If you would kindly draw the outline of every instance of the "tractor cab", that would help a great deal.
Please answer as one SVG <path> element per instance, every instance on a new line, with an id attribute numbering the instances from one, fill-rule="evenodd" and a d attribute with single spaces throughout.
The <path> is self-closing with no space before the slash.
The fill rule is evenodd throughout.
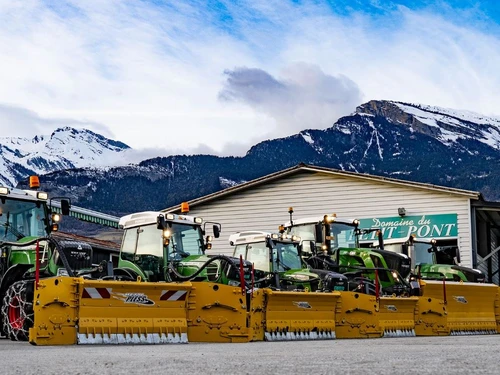
<path id="1" fill-rule="evenodd" d="M 338 218 L 335 214 L 299 219 L 292 219 L 293 208 L 289 208 L 290 221 L 280 228 L 289 235 L 301 235 L 302 256 L 311 268 L 331 270 L 342 273 L 352 280 L 358 281 L 366 284 L 371 283 L 375 284 L 379 283 L 383 291 L 389 294 L 403 294 L 408 292 L 408 285 L 405 281 L 403 275 L 409 274 L 410 259 L 404 254 L 395 254 L 383 250 L 384 246 L 381 232 L 373 228 L 365 229 L 359 228 L 359 221 L 355 219 L 346 219 Z M 360 248 L 360 238 L 365 237 L 371 233 L 379 240 L 379 249 L 365 248 Z"/>
<path id="2" fill-rule="evenodd" d="M 17 279 L 23 273 L 30 270 L 34 271 L 37 260 L 42 273 L 46 271 L 51 275 L 65 274 L 66 270 L 58 251 L 54 251 L 54 247 L 49 245 L 47 238 L 51 232 L 57 231 L 61 215 L 52 212 L 48 204 L 48 194 L 42 191 L 38 191 L 39 181 L 37 176 L 30 176 L 30 190 L 25 190 L 14 188 L 0 187 L 0 282 L 5 275 L 12 279 Z M 61 210 L 63 215 L 69 215 L 69 200 L 61 199 Z M 6 275 L 8 270 L 11 275 Z M 7 281 L 2 283 L 6 285 Z"/>
<path id="3" fill-rule="evenodd" d="M 190 216 L 159 212 L 147 211 L 124 216 L 120 220 L 119 225 L 124 231 L 120 253 L 118 268 L 114 270 L 115 275 L 127 278 L 136 279 L 138 275 L 143 279 L 149 281 L 166 281 L 175 279 L 175 275 L 188 276 L 198 271 L 203 264 L 210 258 L 205 255 L 205 250 L 211 248 L 212 236 L 205 236 L 205 226 L 202 218 Z M 209 264 L 199 277 L 210 280 L 216 280 L 218 273 L 218 264 Z M 221 225 L 214 223 L 213 230 L 215 238 L 219 236 Z M 173 275 L 171 271 L 175 271 Z"/>
<path id="4" fill-rule="evenodd" d="M 461 266 L 460 261 L 460 252 L 459 248 L 454 241 L 438 239 L 428 239 L 418 238 L 412 234 L 405 243 L 399 244 L 403 252 L 409 254 L 412 259 L 412 268 L 415 274 L 422 279 L 433 280 L 441 280 L 471 282 L 485 282 L 486 278 L 482 271 L 466 267 Z"/>
<path id="5" fill-rule="evenodd" d="M 331 272 L 310 270 L 301 257 L 300 240 L 298 236 L 279 233 L 272 233 L 255 231 L 253 232 L 242 232 L 231 235 L 229 241 L 234 248 L 233 256 L 242 258 L 252 263 L 257 287 L 269 287 L 281 290 L 330 290 L 347 290 L 346 278 L 342 275 Z"/>

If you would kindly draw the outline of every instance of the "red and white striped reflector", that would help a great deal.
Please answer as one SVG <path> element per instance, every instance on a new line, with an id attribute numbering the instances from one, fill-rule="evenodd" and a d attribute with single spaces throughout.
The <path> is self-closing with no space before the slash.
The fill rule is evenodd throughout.
<path id="1" fill-rule="evenodd" d="M 187 291 L 183 290 L 177 290 L 179 291 L 171 290 L 162 290 L 160 297 L 160 300 L 173 301 L 183 301 L 185 300 L 187 295 Z"/>
<path id="2" fill-rule="evenodd" d="M 103 299 L 109 299 L 112 288 L 92 288 L 88 287 L 90 288 L 84 288 L 82 295 L 82 298 Z"/>

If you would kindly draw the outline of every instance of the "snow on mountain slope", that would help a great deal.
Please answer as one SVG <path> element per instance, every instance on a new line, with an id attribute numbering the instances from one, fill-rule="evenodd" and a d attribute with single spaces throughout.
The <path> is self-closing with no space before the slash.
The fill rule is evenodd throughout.
<path id="1" fill-rule="evenodd" d="M 459 139 L 474 139 L 490 146 L 500 151 L 500 118 L 487 117 L 468 111 L 461 111 L 429 106 L 412 106 L 401 103 L 394 103 L 404 111 L 427 125 L 439 128 L 441 135 L 436 137 L 447 145 L 451 145 Z"/>
<path id="2" fill-rule="evenodd" d="M 394 101 L 371 101 L 358 107 L 356 113 L 363 115 L 372 115 L 376 114 L 406 125 L 410 125 L 412 131 L 420 131 L 432 136 L 447 146 L 451 146 L 460 140 L 473 140 L 481 142 L 497 150 L 500 150 L 500 118 L 484 116 L 470 111 L 456 110 L 426 105 L 405 103 Z M 421 128 L 422 125 L 427 127 L 423 132 Z"/>
<path id="3" fill-rule="evenodd" d="M 42 174 L 62 169 L 88 167 L 97 167 L 113 165 L 131 148 L 125 144 L 111 140 L 86 129 L 79 130 L 68 127 L 56 129 L 51 135 L 38 135 L 31 139 L 16 137 L 0 137 L 0 185 L 15 186 L 19 180 L 31 174 Z"/>

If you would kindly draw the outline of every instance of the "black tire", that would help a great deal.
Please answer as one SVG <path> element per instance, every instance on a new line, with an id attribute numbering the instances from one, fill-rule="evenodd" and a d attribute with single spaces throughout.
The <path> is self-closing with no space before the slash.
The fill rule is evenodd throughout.
<path id="1" fill-rule="evenodd" d="M 2 329 L 5 335 L 14 341 L 29 341 L 29 328 L 33 327 L 34 321 L 33 301 L 34 293 L 34 280 L 23 280 L 16 282 L 9 287 L 3 300 L 1 311 L 3 325 Z"/>

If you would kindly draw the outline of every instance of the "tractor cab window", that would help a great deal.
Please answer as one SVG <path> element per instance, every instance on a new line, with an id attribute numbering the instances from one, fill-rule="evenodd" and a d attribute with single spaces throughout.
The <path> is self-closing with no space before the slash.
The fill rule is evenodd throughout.
<path id="1" fill-rule="evenodd" d="M 246 245 L 247 250 L 247 260 L 254 264 L 254 268 L 258 270 L 263 270 L 261 271 L 269 272 L 270 267 L 269 258 L 269 250 L 266 246 L 264 242 L 259 243 L 254 243 Z"/>
<path id="2" fill-rule="evenodd" d="M 202 255 L 204 247 L 203 235 L 202 235 L 200 226 L 195 226 L 175 223 L 171 223 L 170 229 L 171 233 L 167 247 L 169 253 L 175 258 L 183 258 L 192 255 Z"/>
<path id="3" fill-rule="evenodd" d="M 315 228 L 314 224 L 306 224 L 304 225 L 297 225 L 287 229 L 287 234 L 299 236 L 301 239 L 302 247 L 302 251 L 306 253 L 314 253 L 316 248 L 311 248 L 313 242 L 317 248 L 321 246 L 321 242 L 317 242 L 315 238 Z"/>
<path id="4" fill-rule="evenodd" d="M 12 199 L 7 199 L 4 201 L 0 201 L 0 233 L 4 241 L 10 241 L 14 242 L 26 237 L 41 237 L 47 235 L 47 228 L 46 217 L 48 217 L 46 203 L 29 201 L 23 201 Z"/>
<path id="5" fill-rule="evenodd" d="M 123 238 L 121 251 L 124 255 L 131 254 L 137 257 L 144 255 L 150 255 L 159 257 L 163 257 L 162 232 L 157 229 L 156 225 L 146 225 L 146 226 L 131 228 L 125 230 Z"/>
<path id="6" fill-rule="evenodd" d="M 245 244 L 241 244 L 236 246 L 234 252 L 234 257 L 239 258 L 242 254 L 243 259 L 248 261 L 254 264 L 254 269 L 266 272 L 270 272 L 269 254 L 269 250 L 264 242 L 257 242 L 255 243 Z"/>
<path id="7" fill-rule="evenodd" d="M 275 243 L 273 250 L 273 258 L 277 264 L 277 271 L 280 272 L 287 271 L 291 269 L 302 269 L 302 264 L 297 245 L 292 243 Z"/>
<path id="8" fill-rule="evenodd" d="M 340 248 L 353 248 L 357 247 L 356 242 L 355 227 L 347 224 L 339 223 L 334 222 L 330 224 L 330 232 L 329 236 L 331 241 L 331 249 Z"/>
<path id="9" fill-rule="evenodd" d="M 163 245 L 162 232 L 158 230 L 156 225 L 147 225 L 140 227 L 130 228 L 125 230 L 121 249 L 121 258 L 132 262 L 143 271 L 149 280 L 160 281 L 164 279 L 163 274 Z"/>
<path id="10" fill-rule="evenodd" d="M 243 258 L 244 259 L 246 259 L 246 246 L 248 245 L 242 244 L 240 245 L 236 245 L 233 255 L 234 257 L 239 259 L 240 258 L 240 254 Z"/>
<path id="11" fill-rule="evenodd" d="M 416 243 L 414 244 L 415 250 L 414 249 L 415 257 L 415 264 L 433 264 L 434 262 L 434 257 L 432 252 L 431 254 L 428 250 L 431 246 L 430 244 L 424 243 Z"/>

